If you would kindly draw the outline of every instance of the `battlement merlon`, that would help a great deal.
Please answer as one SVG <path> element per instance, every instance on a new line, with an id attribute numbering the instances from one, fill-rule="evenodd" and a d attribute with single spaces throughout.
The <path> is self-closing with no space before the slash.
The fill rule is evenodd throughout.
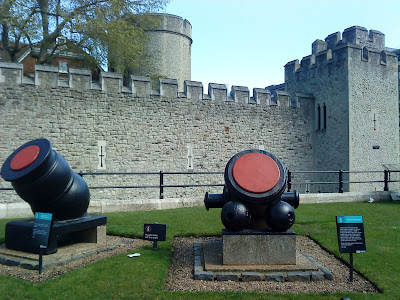
<path id="1" fill-rule="evenodd" d="M 20 84 L 22 83 L 23 75 L 23 64 L 13 63 L 0 62 L 0 83 L 8 83 L 8 82 L 12 84 Z"/>
<path id="2" fill-rule="evenodd" d="M 328 49 L 332 49 L 336 47 L 336 46 L 339 42 L 341 39 L 341 34 L 340 32 L 336 32 L 329 35 L 325 38 L 325 42 L 327 43 L 327 47 Z"/>
<path id="3" fill-rule="evenodd" d="M 203 98 L 204 90 L 202 82 L 185 80 L 184 83 L 184 93 L 188 99 L 195 99 L 202 100 Z"/>
<path id="4" fill-rule="evenodd" d="M 209 95 L 211 100 L 215 100 L 219 99 L 223 101 L 227 101 L 228 100 L 227 93 L 227 88 L 225 84 L 211 83 L 209 83 L 208 87 Z"/>
<path id="5" fill-rule="evenodd" d="M 235 102 L 242 103 L 250 103 L 250 94 L 249 90 L 247 86 L 237 86 L 233 85 L 231 88 L 231 94 Z"/>
<path id="6" fill-rule="evenodd" d="M 328 49 L 328 43 L 318 39 L 317 40 L 313 42 L 312 47 L 312 54 L 315 55 L 319 53 L 320 52 L 324 51 Z"/>

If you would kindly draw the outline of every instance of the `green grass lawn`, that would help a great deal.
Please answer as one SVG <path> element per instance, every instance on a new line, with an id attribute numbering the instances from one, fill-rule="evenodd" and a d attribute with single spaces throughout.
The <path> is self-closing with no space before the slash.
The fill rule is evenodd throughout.
<path id="1" fill-rule="evenodd" d="M 280 294 L 233 292 L 170 292 L 163 289 L 169 265 L 173 236 L 186 236 L 219 235 L 223 226 L 219 217 L 220 209 L 212 209 L 208 211 L 202 207 L 159 211 L 116 213 L 108 214 L 107 233 L 141 238 L 143 234 L 143 224 L 155 222 L 167 224 L 167 242 L 159 242 L 159 251 L 153 251 L 150 245 L 137 250 L 143 255 L 138 259 L 127 259 L 125 253 L 70 272 L 43 284 L 35 285 L 13 277 L 0 276 L 0 299 L 160 299 L 185 299 L 189 298 L 236 299 L 339 299 L 345 295 L 353 299 L 400 299 L 400 255 L 400 203 L 392 202 L 389 203 L 345 203 L 310 205 L 301 205 L 296 211 L 296 222 L 293 228 L 298 234 L 308 234 L 331 252 L 345 260 L 349 260 L 349 254 L 341 255 L 338 250 L 335 219 L 335 215 L 362 215 L 364 219 L 367 253 L 354 255 L 355 268 L 374 282 L 383 290 L 382 294 L 338 293 L 334 294 Z M 4 242 L 4 228 L 7 220 L 0 220 L 0 242 Z"/>

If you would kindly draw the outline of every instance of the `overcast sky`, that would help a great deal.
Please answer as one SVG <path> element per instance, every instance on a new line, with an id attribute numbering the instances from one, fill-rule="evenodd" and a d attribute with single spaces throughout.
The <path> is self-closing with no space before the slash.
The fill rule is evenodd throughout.
<path id="1" fill-rule="evenodd" d="M 346 0 L 275 0 L 172 0 L 166 9 L 167 13 L 174 14 L 188 20 L 192 26 L 192 80 L 202 82 L 207 92 L 208 82 L 228 84 L 230 89 L 230 85 L 238 85 L 263 88 L 272 84 L 279 84 L 284 82 L 284 65 L 290 61 L 311 54 L 311 44 L 317 39 L 324 40 L 327 35 L 357 25 L 380 31 L 385 34 L 387 47 L 400 48 L 400 0 Z"/>

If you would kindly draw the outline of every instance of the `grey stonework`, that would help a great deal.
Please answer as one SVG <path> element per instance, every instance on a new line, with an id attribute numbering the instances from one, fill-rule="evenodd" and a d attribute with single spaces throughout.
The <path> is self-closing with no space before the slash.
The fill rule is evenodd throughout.
<path id="1" fill-rule="evenodd" d="M 383 170 L 383 164 L 399 164 L 399 129 L 397 65 L 397 58 L 395 54 L 385 51 L 383 34 L 373 30 L 369 32 L 363 27 L 355 26 L 345 30 L 341 41 L 339 32 L 329 36 L 324 41 L 316 41 L 313 45 L 313 54 L 302 59 L 301 64 L 296 60 L 288 63 L 285 67 L 285 91 L 292 93 L 311 93 L 315 98 L 314 117 L 315 125 L 313 130 L 315 170 L 348 170 L 352 171 L 373 170 Z M 381 184 L 353 184 L 345 186 L 346 191 L 382 189 Z M 382 180 L 371 174 L 352 174 L 343 180 Z M 319 179 L 326 181 L 333 181 L 338 175 L 327 175 Z M 323 119 L 326 111 L 326 121 Z M 379 145 L 379 150 L 373 147 Z M 338 188 L 332 186 L 332 191 Z"/>
<path id="2" fill-rule="evenodd" d="M 360 27 L 346 29 L 342 41 L 339 32 L 328 36 L 325 40 L 314 43 L 312 55 L 288 63 L 285 67 L 285 90 L 253 89 L 253 98 L 246 87 L 234 85 L 229 97 L 225 84 L 209 84 L 208 95 L 203 95 L 203 83 L 186 80 L 191 77 L 184 74 L 185 84 L 179 79 L 159 79 L 159 91 L 152 91 L 150 78 L 132 75 L 127 86 L 122 86 L 122 75 L 114 73 L 102 73 L 99 82 L 92 82 L 87 71 L 73 69 L 67 74 L 59 74 L 55 67 L 37 66 L 34 78 L 24 78 L 22 64 L 0 63 L 0 157 L 5 158 L 25 142 L 37 138 L 48 138 L 75 172 L 134 172 L 187 171 L 188 143 L 193 146 L 193 171 L 223 171 L 228 160 L 237 152 L 261 146 L 281 159 L 288 169 L 295 171 L 320 170 L 383 170 L 383 164 L 397 164 L 399 160 L 399 135 L 397 59 L 394 53 L 384 51 L 384 35 L 374 31 L 367 33 Z M 159 197 L 159 189 L 91 189 L 92 200 L 110 200 L 155 199 Z M 89 186 L 159 185 L 159 176 L 84 176 Z M 164 185 L 201 184 L 222 184 L 222 174 L 206 175 L 165 175 Z M 222 188 L 164 188 L 164 198 L 203 196 L 205 191 L 220 193 Z M 183 34 L 179 36 L 187 40 L 192 29 L 187 21 L 169 16 L 165 22 Z M 98 170 L 98 141 L 106 141 L 106 170 Z M 345 190 L 382 190 L 382 183 L 372 184 L 353 184 L 345 186 Z M 293 181 L 304 183 L 304 179 L 337 181 L 337 174 L 317 177 L 295 174 Z M 22 201 L 11 191 L 3 193 L 1 201 L 6 203 Z M 372 175 L 354 174 L 343 179 L 383 180 Z M 305 184 L 292 187 L 305 192 Z M 0 180 L 0 187 L 10 187 L 9 183 Z M 332 191 L 337 191 L 337 186 L 332 184 Z M 312 185 L 311 191 L 320 189 Z M 326 129 L 324 120 L 326 110 Z M 326 192 L 329 186 L 324 186 Z"/>
<path id="3" fill-rule="evenodd" d="M 284 273 L 269 273 L 265 274 L 265 281 L 282 282 L 286 281 L 285 280 L 285 276 Z"/>
<path id="4" fill-rule="evenodd" d="M 287 272 L 286 282 L 287 281 L 291 282 L 296 281 L 310 281 L 311 276 L 310 273 L 311 272 Z"/>
<path id="5" fill-rule="evenodd" d="M 222 235 L 223 243 L 222 252 L 223 264 L 262 265 L 268 264 L 275 265 L 296 264 L 296 235 L 293 231 L 277 234 L 263 234 L 262 232 L 250 234 L 246 233 L 229 232 L 224 230 Z"/>
<path id="6" fill-rule="evenodd" d="M 333 280 L 332 272 L 324 267 L 307 254 L 301 253 L 303 255 L 319 269 L 318 271 L 293 271 L 273 272 L 263 273 L 251 271 L 233 272 L 223 272 L 206 270 L 204 266 L 205 264 L 203 252 L 204 250 L 201 243 L 193 243 L 193 278 L 196 280 L 215 281 L 240 281 L 244 282 L 257 281 L 271 281 L 275 282 L 296 281 L 312 281 Z"/>
<path id="7" fill-rule="evenodd" d="M 193 171 L 223 171 L 228 160 L 239 151 L 264 145 L 265 149 L 277 155 L 289 169 L 310 170 L 312 165 L 312 153 L 306 150 L 312 149 L 312 125 L 310 119 L 312 112 L 312 99 L 305 99 L 298 108 L 283 106 L 271 106 L 263 101 L 258 105 L 235 102 L 228 103 L 217 97 L 212 101 L 200 99 L 153 97 L 141 90 L 141 95 L 118 92 L 120 85 L 120 76 L 102 76 L 106 88 L 96 89 L 82 89 L 59 87 L 48 88 L 37 85 L 16 84 L 15 81 L 0 84 L 0 122 L 1 130 L 0 157 L 6 157 L 22 144 L 30 140 L 43 137 L 49 139 L 57 152 L 64 157 L 75 172 L 138 172 L 187 171 L 187 144 L 193 144 Z M 101 186 L 159 185 L 159 176 L 91 176 L 83 176 L 90 187 Z M 141 199 L 155 199 L 159 197 L 159 189 L 91 189 L 91 200 L 118 199 L 122 200 Z M 165 175 L 164 184 L 219 184 L 223 182 L 223 174 L 201 175 L 192 175 Z M 221 187 L 211 188 L 205 187 L 195 189 L 173 188 L 164 188 L 164 198 L 203 196 L 206 191 L 221 193 Z M 106 170 L 98 170 L 98 141 L 106 141 Z M 2 197 L 2 201 L 21 201 L 13 191 L 6 191 Z M 142 78 L 133 78 L 133 87 L 137 82 L 149 84 Z M 0 187 L 11 187 L 1 179 Z M 2 73 L 4 68 L 0 63 Z"/>
<path id="8" fill-rule="evenodd" d="M 261 273 L 255 272 L 242 272 L 241 275 L 241 280 L 242 282 L 255 281 L 262 281 L 263 279 L 263 275 Z"/>
<path id="9" fill-rule="evenodd" d="M 220 273 L 216 273 L 215 277 L 217 281 L 239 281 L 240 277 L 240 273 L 226 272 L 222 272 Z"/>

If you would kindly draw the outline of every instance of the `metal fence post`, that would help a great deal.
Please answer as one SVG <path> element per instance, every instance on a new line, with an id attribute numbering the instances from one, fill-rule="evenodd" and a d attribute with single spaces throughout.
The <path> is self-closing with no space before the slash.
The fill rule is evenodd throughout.
<path id="1" fill-rule="evenodd" d="M 384 170 L 384 191 L 389 191 L 389 185 L 388 187 L 389 179 L 389 170 Z"/>
<path id="2" fill-rule="evenodd" d="M 164 189 L 163 191 L 164 187 L 163 175 L 163 171 L 160 171 L 160 194 L 159 198 L 162 199 L 164 199 Z"/>
<path id="3" fill-rule="evenodd" d="M 343 193 L 343 171 L 341 170 L 339 170 L 339 193 Z"/>
<path id="4" fill-rule="evenodd" d="M 287 192 L 290 192 L 292 186 L 291 182 L 292 178 L 290 177 L 292 177 L 292 173 L 288 170 L 288 174 L 287 172 L 288 176 L 287 187 Z"/>

